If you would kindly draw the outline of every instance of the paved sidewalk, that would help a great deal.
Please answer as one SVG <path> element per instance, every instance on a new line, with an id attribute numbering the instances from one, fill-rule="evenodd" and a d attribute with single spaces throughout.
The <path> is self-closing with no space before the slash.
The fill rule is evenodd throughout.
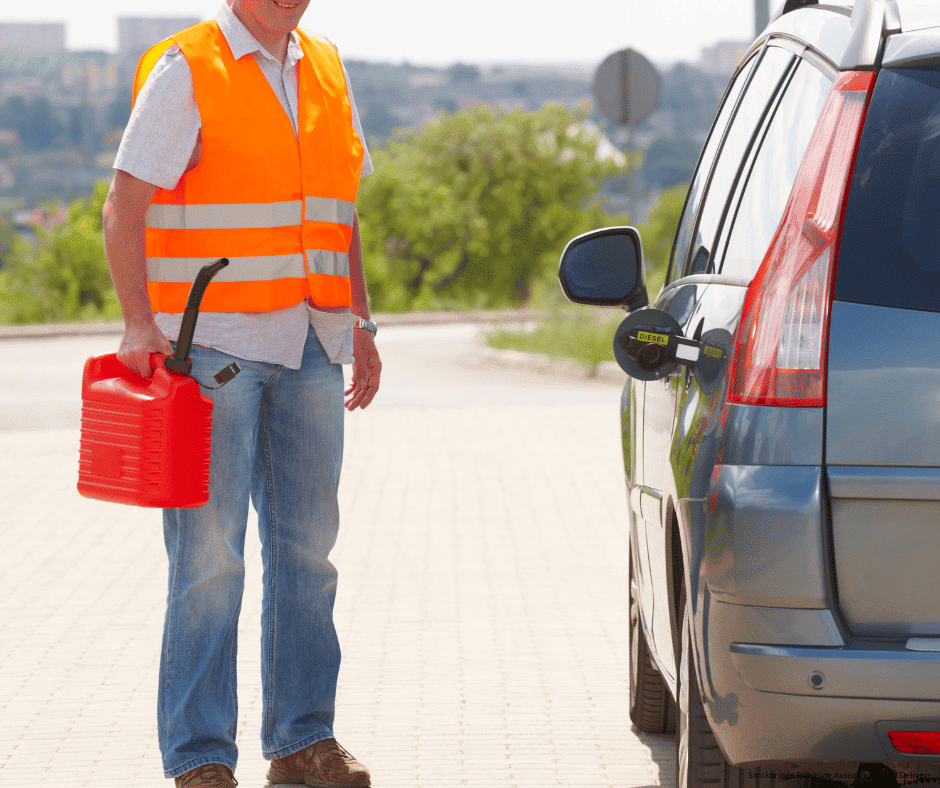
<path id="1" fill-rule="evenodd" d="M 649 786 L 674 784 L 672 737 L 637 735 L 627 715 L 626 515 L 617 427 L 619 386 L 494 369 L 467 350 L 433 365 L 444 347 L 464 348 L 465 334 L 444 332 L 433 342 L 413 328 L 381 334 L 387 381 L 373 408 L 349 415 L 341 498 L 343 526 L 333 557 L 340 573 L 336 617 L 345 656 L 339 686 L 337 734 L 342 743 L 371 768 L 375 787 L 528 786 Z M 75 490 L 79 433 L 67 400 L 75 391 L 75 371 L 66 365 L 45 406 L 50 418 L 16 405 L 16 383 L 1 360 L 51 352 L 46 340 L 40 345 L 0 342 L 0 402 L 20 409 L 22 423 L 0 424 L 0 633 L 0 786 L 164 786 L 155 729 L 156 676 L 166 580 L 159 512 L 85 500 Z M 266 785 L 260 747 L 260 564 L 255 527 L 248 528 L 246 592 L 240 625 L 238 782 L 242 788 Z M 42 361 L 36 374 L 56 380 L 56 365 Z M 103 352 L 100 337 L 82 340 L 89 352 Z"/>

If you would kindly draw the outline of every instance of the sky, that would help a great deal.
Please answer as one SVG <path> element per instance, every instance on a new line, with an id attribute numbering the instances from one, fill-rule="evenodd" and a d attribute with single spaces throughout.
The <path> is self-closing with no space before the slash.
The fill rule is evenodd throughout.
<path id="1" fill-rule="evenodd" d="M 751 40 L 754 36 L 754 0 L 392 0 L 312 0 L 300 26 L 325 34 L 336 43 L 343 58 L 425 65 L 521 63 L 596 63 L 620 48 L 631 47 L 658 64 L 697 60 L 701 48 L 721 40 Z M 213 17 L 222 0 L 44 0 L 36 4 L 3 0 L 0 21 L 64 21 L 67 25 L 67 48 L 116 50 L 118 16 L 188 16 L 206 19 Z"/>

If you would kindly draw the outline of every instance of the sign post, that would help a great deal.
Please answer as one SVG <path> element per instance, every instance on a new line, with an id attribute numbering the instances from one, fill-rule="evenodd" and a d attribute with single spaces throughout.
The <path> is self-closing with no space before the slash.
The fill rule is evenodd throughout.
<path id="1" fill-rule="evenodd" d="M 659 104 L 661 79 L 658 72 L 651 62 L 637 51 L 628 48 L 611 54 L 602 61 L 594 76 L 593 89 L 595 100 L 600 111 L 613 122 L 626 127 L 628 131 L 627 149 L 632 158 L 633 130 L 636 125 L 649 117 Z M 635 213 L 635 172 L 631 165 L 629 177 L 631 221 Z"/>

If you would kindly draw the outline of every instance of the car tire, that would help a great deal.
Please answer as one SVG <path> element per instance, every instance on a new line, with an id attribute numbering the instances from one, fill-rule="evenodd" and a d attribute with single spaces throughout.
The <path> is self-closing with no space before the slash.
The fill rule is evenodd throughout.
<path id="1" fill-rule="evenodd" d="M 629 560 L 630 627 L 630 719 L 639 731 L 650 733 L 673 733 L 676 728 L 675 702 L 661 674 L 652 660 L 640 616 L 637 584 L 633 568 L 632 553 Z"/>
<path id="2" fill-rule="evenodd" d="M 784 782 L 783 775 L 761 773 L 753 766 L 741 768 L 728 763 L 711 729 L 698 684 L 691 639 L 691 616 L 687 608 L 685 588 L 681 592 L 679 610 L 681 617 L 681 655 L 677 673 L 676 776 L 675 788 L 784 788 L 809 788 L 811 781 L 809 777 L 797 776 Z"/>

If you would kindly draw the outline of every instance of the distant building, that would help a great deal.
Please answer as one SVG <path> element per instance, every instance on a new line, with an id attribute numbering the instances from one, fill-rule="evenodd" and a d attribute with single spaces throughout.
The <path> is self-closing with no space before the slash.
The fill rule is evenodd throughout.
<path id="1" fill-rule="evenodd" d="M 199 23 L 201 19 L 193 17 L 119 17 L 118 22 L 118 48 L 121 53 L 140 54 L 151 46 L 169 37 L 175 33 Z"/>
<path id="2" fill-rule="evenodd" d="M 64 22 L 54 22 L 50 23 L 40 22 L 0 22 L 0 49 L 6 49 L 21 52 L 60 52 L 65 50 L 65 33 L 66 27 Z"/>
<path id="3" fill-rule="evenodd" d="M 732 74 L 750 47 L 750 42 L 724 41 L 702 49 L 699 65 L 705 71 L 724 74 Z"/>
<path id="4" fill-rule="evenodd" d="M 79 80 L 83 93 L 87 94 L 99 92 L 103 87 L 102 70 L 92 58 L 86 58 L 81 65 L 81 72 Z"/>
<path id="5" fill-rule="evenodd" d="M 119 71 L 120 59 L 103 52 L 83 51 L 81 52 L 69 52 L 67 56 L 61 59 L 57 67 L 55 81 L 58 89 L 67 92 L 77 91 L 85 95 L 99 93 L 107 93 L 115 91 L 121 83 Z"/>

